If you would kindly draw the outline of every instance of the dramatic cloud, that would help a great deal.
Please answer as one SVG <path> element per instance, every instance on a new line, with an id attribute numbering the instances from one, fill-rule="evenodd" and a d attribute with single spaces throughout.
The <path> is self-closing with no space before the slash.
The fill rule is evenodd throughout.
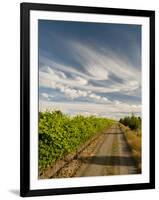
<path id="1" fill-rule="evenodd" d="M 40 86 L 48 88 L 56 89 L 63 93 L 68 97 L 72 99 L 75 99 L 79 97 L 85 97 L 90 98 L 96 101 L 103 102 L 108 102 L 108 100 L 106 97 L 102 97 L 93 93 L 89 90 L 88 91 L 86 86 L 88 82 L 88 80 L 78 76 L 73 79 L 71 79 L 67 78 L 65 74 L 63 72 L 59 71 L 52 71 L 54 70 L 49 67 L 46 67 L 46 72 L 41 72 L 40 70 L 39 74 Z M 48 98 L 49 98 L 49 95 L 45 93 L 42 93 L 42 96 Z M 83 88 L 83 90 L 79 89 L 73 89 L 76 88 Z"/>
<path id="2" fill-rule="evenodd" d="M 131 28 L 124 27 L 123 32 L 125 31 L 133 38 L 128 40 L 128 44 L 120 43 L 120 37 L 115 45 L 112 38 L 107 38 L 103 37 L 103 46 L 100 36 L 96 35 L 91 39 L 97 42 L 92 43 L 88 40 L 87 42 L 82 39 L 76 38 L 78 35 L 78 31 L 72 30 L 75 36 L 69 37 L 70 32 L 66 29 L 66 39 L 63 38 L 61 34 L 61 28 L 59 28 L 59 33 L 56 37 L 52 28 L 47 29 L 43 23 L 40 39 L 39 73 L 40 109 L 60 107 L 60 109 L 67 113 L 72 114 L 80 113 L 85 114 L 93 114 L 103 116 L 107 116 L 119 118 L 121 116 L 133 112 L 141 115 L 141 69 L 140 46 L 141 40 L 139 40 L 139 44 L 137 44 L 135 33 L 133 31 L 132 37 L 130 33 Z M 49 48 L 48 50 L 43 43 L 46 42 L 49 37 L 50 41 Z M 93 33 L 89 30 L 85 33 L 90 34 L 90 39 Z M 52 37 L 48 36 L 42 32 L 51 33 Z M 112 37 L 118 37 L 112 31 Z M 55 41 L 55 45 L 50 45 L 51 41 Z M 137 27 L 135 32 L 139 32 L 138 27 Z M 125 38 L 122 39 L 126 42 Z M 105 26 L 107 30 L 107 25 L 105 25 Z M 111 44 L 109 41 L 111 39 Z M 124 49 L 125 46 L 126 52 Z"/>

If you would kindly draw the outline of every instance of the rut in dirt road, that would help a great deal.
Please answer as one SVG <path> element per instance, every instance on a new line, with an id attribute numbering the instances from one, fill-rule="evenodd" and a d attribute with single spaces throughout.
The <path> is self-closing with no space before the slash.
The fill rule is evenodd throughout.
<path id="1" fill-rule="evenodd" d="M 112 175 L 133 174 L 137 174 L 137 169 L 135 165 L 135 163 L 132 157 L 131 150 L 130 150 L 125 138 L 124 134 L 120 129 L 118 125 L 116 124 L 110 129 L 109 130 L 109 134 L 107 130 L 103 136 L 103 140 L 98 143 L 92 155 L 88 157 L 82 157 L 82 156 L 78 158 L 82 161 L 82 163 L 80 167 L 77 171 L 75 175 L 75 177 L 97 176 Z"/>

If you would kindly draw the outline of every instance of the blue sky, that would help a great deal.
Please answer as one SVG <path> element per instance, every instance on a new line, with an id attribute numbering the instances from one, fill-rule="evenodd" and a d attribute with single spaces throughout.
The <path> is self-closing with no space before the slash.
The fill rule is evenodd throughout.
<path id="1" fill-rule="evenodd" d="M 73 115 L 81 113 L 80 114 L 88 115 L 90 114 L 109 117 L 118 118 L 133 113 L 141 116 L 141 26 L 139 25 L 116 24 L 100 23 L 76 22 L 65 21 L 39 20 L 39 102 L 40 110 L 51 109 L 59 109 L 66 113 Z"/>

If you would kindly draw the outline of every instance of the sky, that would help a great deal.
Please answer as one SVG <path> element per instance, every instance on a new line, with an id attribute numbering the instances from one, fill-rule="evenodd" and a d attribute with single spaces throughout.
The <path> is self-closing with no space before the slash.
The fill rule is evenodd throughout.
<path id="1" fill-rule="evenodd" d="M 44 110 L 48 109 L 59 110 L 70 115 L 82 114 L 85 115 L 93 115 L 107 117 L 116 119 L 133 113 L 141 116 L 141 25 L 115 24 L 103 23 L 81 22 L 65 21 L 43 20 L 39 20 L 38 25 L 39 70 L 39 110 Z"/>

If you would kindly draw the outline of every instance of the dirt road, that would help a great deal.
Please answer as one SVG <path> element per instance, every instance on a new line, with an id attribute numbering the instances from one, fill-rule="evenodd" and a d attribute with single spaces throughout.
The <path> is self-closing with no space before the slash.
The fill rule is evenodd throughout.
<path id="1" fill-rule="evenodd" d="M 91 155 L 92 156 L 84 156 L 80 155 L 78 158 L 81 162 L 80 166 L 74 175 L 75 177 L 92 176 L 116 175 L 127 174 L 136 174 L 137 170 L 128 145 L 125 138 L 124 134 L 119 127 L 117 123 L 110 129 L 104 133 L 103 132 L 102 140 L 100 140 L 97 144 L 95 149 Z"/>
<path id="2" fill-rule="evenodd" d="M 85 148 L 81 153 L 74 157 L 72 161 L 67 164 L 62 168 L 54 175 L 49 178 L 55 178 L 74 177 L 78 177 L 101 176 L 116 175 L 133 174 L 137 174 L 138 172 L 130 149 L 128 145 L 125 137 L 118 124 L 116 123 L 108 130 L 106 130 L 101 134 L 94 141 L 90 143 L 90 145 Z"/>

